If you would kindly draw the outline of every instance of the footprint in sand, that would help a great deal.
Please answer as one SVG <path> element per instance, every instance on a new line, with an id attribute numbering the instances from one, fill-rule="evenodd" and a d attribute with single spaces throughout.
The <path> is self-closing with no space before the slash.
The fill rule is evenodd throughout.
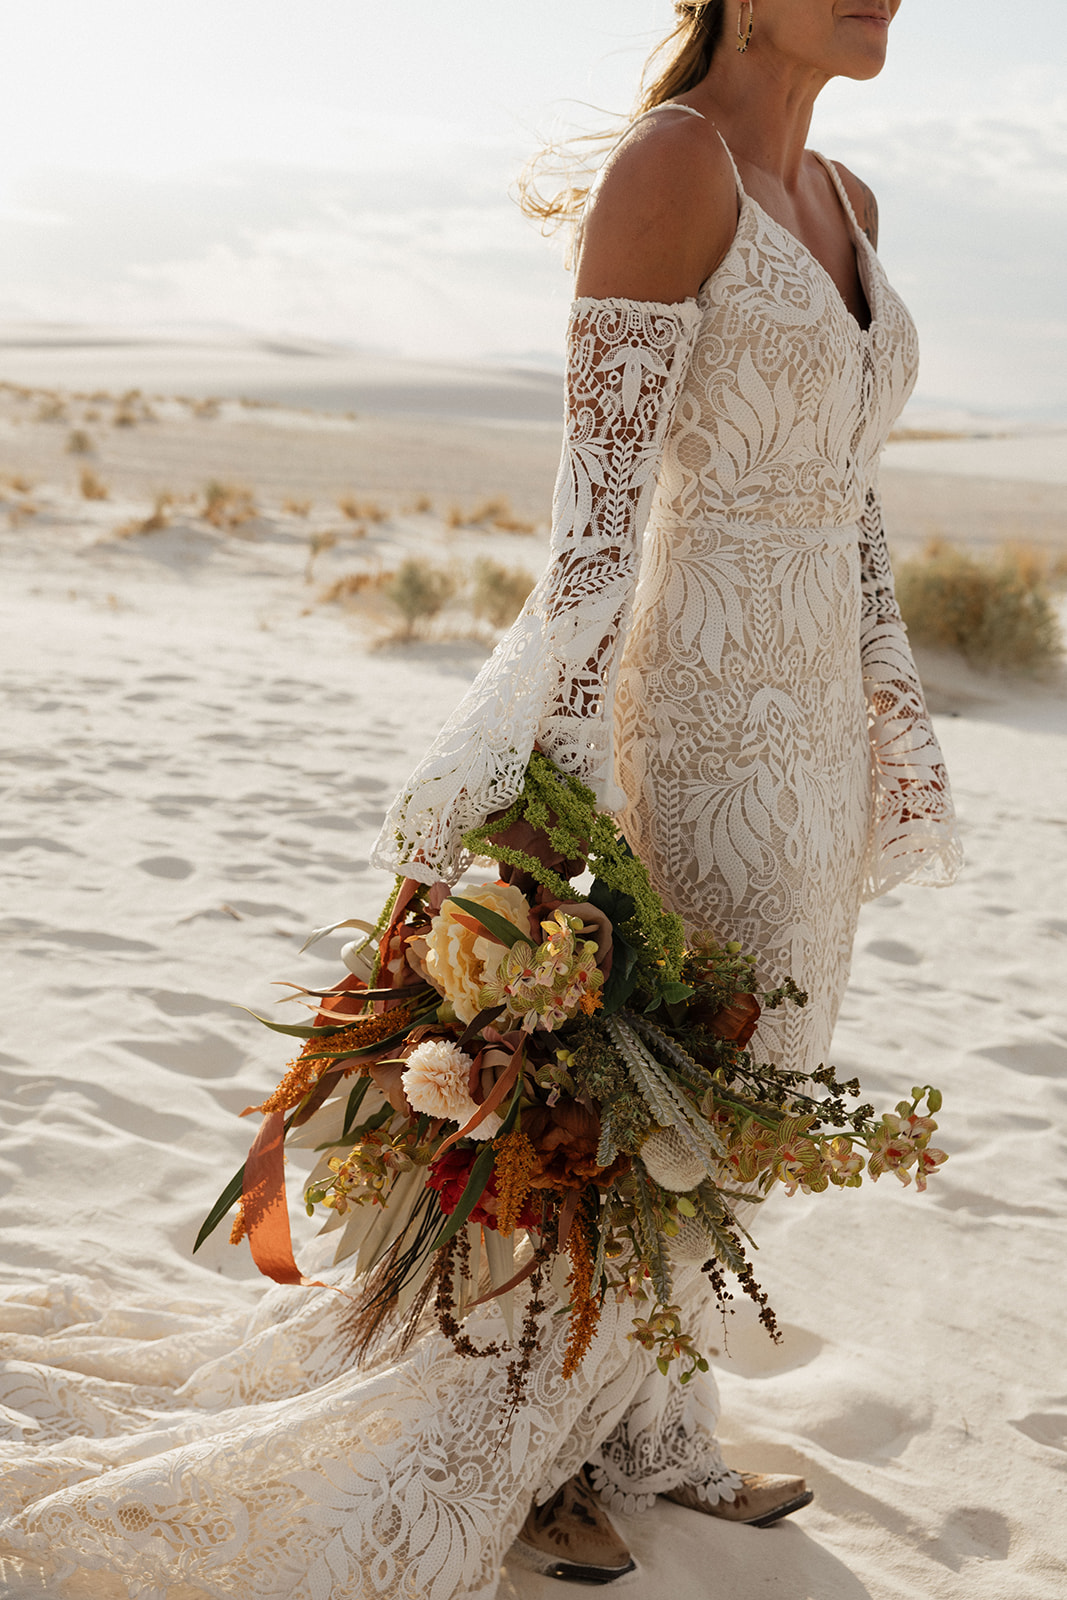
<path id="1" fill-rule="evenodd" d="M 927 1423 L 906 1409 L 861 1393 L 853 1393 L 836 1399 L 841 1408 L 836 1417 L 831 1410 L 809 1429 L 813 1440 L 842 1459 L 880 1461 L 894 1459 L 904 1453 L 916 1433 L 924 1430 Z"/>
<path id="2" fill-rule="evenodd" d="M 247 1054 L 218 1034 L 199 1031 L 185 1039 L 149 1039 L 135 1038 L 115 1039 L 115 1045 L 128 1053 L 178 1073 L 199 1078 L 224 1078 L 233 1076 L 247 1061 Z"/>
<path id="3" fill-rule="evenodd" d="M 14 854 L 27 849 L 32 849 L 55 853 L 79 854 L 68 846 L 47 838 L 31 836 L 0 837 L 0 853 Z"/>
<path id="4" fill-rule="evenodd" d="M 962 1506 L 953 1510 L 943 1524 L 939 1533 L 923 1552 L 954 1572 L 959 1572 L 965 1564 L 975 1561 L 1002 1561 L 1008 1558 L 1012 1541 L 1012 1525 L 1002 1514 L 986 1506 Z M 1018 1600 L 1022 1600 L 1022 1591 L 1018 1591 Z"/>
<path id="5" fill-rule="evenodd" d="M 1009 1419 L 1012 1426 L 1036 1443 L 1046 1448 L 1067 1454 L 1067 1414 L 1054 1412 L 1048 1413 L 1032 1413 L 1020 1419 Z"/>
<path id="6" fill-rule="evenodd" d="M 867 952 L 881 959 L 903 965 L 919 965 L 923 959 L 922 955 L 905 943 L 889 939 L 871 941 L 865 948 Z"/>
<path id="7" fill-rule="evenodd" d="M 977 1056 L 988 1059 L 1017 1073 L 1026 1075 L 1067 1080 L 1067 1045 L 1052 1041 L 1032 1040 L 974 1052 Z"/>
<path id="8" fill-rule="evenodd" d="M 193 864 L 183 858 L 165 855 L 143 859 L 137 863 L 139 869 L 155 877 L 177 880 L 188 878 L 195 870 Z"/>

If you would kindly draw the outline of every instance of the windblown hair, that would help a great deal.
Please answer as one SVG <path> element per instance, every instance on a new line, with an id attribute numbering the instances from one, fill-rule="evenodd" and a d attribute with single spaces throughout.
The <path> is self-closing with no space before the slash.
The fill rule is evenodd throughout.
<path id="1" fill-rule="evenodd" d="M 609 129 L 578 137 L 566 143 L 547 146 L 529 161 L 518 182 L 519 205 L 525 214 L 540 220 L 545 233 L 579 221 L 600 161 L 625 130 L 626 122 Z M 656 47 L 644 65 L 633 118 L 691 90 L 704 79 L 723 36 L 726 0 L 675 0 L 676 25 L 670 35 Z M 561 186 L 547 197 L 539 186 L 547 180 L 560 182 Z"/>

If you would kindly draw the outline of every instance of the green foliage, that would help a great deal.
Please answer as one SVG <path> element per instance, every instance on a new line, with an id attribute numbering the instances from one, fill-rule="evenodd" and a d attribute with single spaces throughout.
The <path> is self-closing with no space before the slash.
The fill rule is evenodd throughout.
<path id="1" fill-rule="evenodd" d="M 487 621 L 495 628 L 504 628 L 515 620 L 534 585 L 534 579 L 524 568 L 508 568 L 488 558 L 482 558 L 476 563 L 470 605 L 474 615 Z"/>
<path id="2" fill-rule="evenodd" d="M 1019 552 L 1003 549 L 995 558 L 980 560 L 941 541 L 932 541 L 920 559 L 902 563 L 897 577 L 896 591 L 901 613 L 914 643 L 959 652 L 975 667 L 1037 674 L 1054 666 L 1063 654 L 1063 641 L 1058 620 L 1039 566 Z"/>
<path id="3" fill-rule="evenodd" d="M 441 611 L 455 592 L 455 581 L 449 573 L 414 557 L 403 562 L 390 582 L 384 586 L 383 593 L 399 612 L 404 620 L 404 637 L 412 637 L 417 623 L 432 619 Z"/>
<path id="4" fill-rule="evenodd" d="M 626 964 L 625 945 L 634 951 L 635 983 L 651 996 L 660 993 L 664 985 L 681 980 L 685 941 L 682 919 L 665 910 L 643 864 L 635 857 L 611 816 L 598 810 L 593 792 L 575 777 L 560 772 L 545 756 L 534 750 L 529 760 L 522 792 L 503 816 L 469 831 L 463 838 L 464 848 L 526 872 L 559 899 L 570 899 L 575 892 L 569 881 L 528 852 L 495 842 L 495 837 L 522 820 L 545 834 L 553 848 L 565 861 L 585 860 L 602 887 L 595 888 L 589 899 L 599 907 L 608 893 L 623 898 L 615 907 L 626 912 L 615 925 L 622 963 Z"/>

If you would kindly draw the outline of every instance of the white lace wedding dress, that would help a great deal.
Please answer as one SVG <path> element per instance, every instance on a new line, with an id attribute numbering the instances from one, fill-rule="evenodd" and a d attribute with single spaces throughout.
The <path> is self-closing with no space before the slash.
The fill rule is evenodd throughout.
<path id="1" fill-rule="evenodd" d="M 854 234 L 872 325 L 862 330 L 813 256 L 743 193 L 735 243 L 696 300 L 679 305 L 578 300 L 569 327 L 566 437 L 555 502 L 552 561 L 525 609 L 394 806 L 376 858 L 426 880 L 453 879 L 464 866 L 461 833 L 515 797 L 532 743 L 595 785 L 687 923 L 738 937 L 762 956 L 767 977 L 791 973 L 811 990 L 811 1006 L 763 1033 L 767 1052 L 789 1065 L 823 1058 L 845 982 L 859 902 L 901 880 L 949 882 L 959 859 L 945 774 L 895 604 L 875 490 L 876 458 L 915 378 L 915 333 L 829 166 Z M 463 1359 L 431 1328 L 400 1361 L 353 1365 L 345 1301 L 327 1290 L 271 1289 L 251 1319 L 202 1307 L 110 1308 L 74 1279 L 0 1301 L 8 1442 L 0 1451 L 0 1561 L 15 1594 L 126 1595 L 156 1600 L 492 1600 L 503 1557 L 535 1494 L 542 1499 L 589 1460 L 611 1503 L 633 1509 L 678 1483 L 705 1483 L 711 1499 L 734 1484 L 715 1447 L 716 1397 L 711 1383 L 665 1381 L 627 1337 L 632 1310 L 609 1301 L 594 1345 L 574 1380 L 559 1377 L 566 1322 L 547 1318 L 526 1408 L 503 1430 L 504 1362 Z M 693 1264 L 679 1271 L 675 1297 L 700 1321 L 703 1280 Z M 502 1337 L 500 1313 L 488 1307 L 474 1317 L 475 1338 Z"/>

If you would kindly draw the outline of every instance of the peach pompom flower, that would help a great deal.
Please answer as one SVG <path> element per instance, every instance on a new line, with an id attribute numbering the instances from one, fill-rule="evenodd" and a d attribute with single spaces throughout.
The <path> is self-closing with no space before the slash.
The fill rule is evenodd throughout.
<path id="1" fill-rule="evenodd" d="M 469 1082 L 473 1060 L 457 1045 L 447 1040 L 425 1040 L 417 1046 L 408 1059 L 401 1081 L 406 1098 L 415 1112 L 465 1125 L 479 1108 L 470 1093 Z M 490 1112 L 469 1135 L 472 1139 L 483 1140 L 494 1136 L 502 1124 L 498 1113 Z"/>

